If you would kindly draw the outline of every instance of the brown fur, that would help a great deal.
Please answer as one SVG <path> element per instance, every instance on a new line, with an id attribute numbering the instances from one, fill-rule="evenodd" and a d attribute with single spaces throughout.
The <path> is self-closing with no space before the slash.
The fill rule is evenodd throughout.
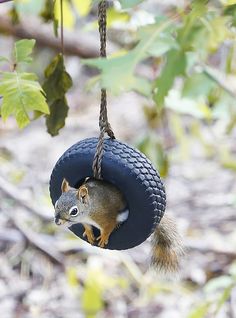
<path id="1" fill-rule="evenodd" d="M 108 243 L 110 235 L 118 225 L 117 218 L 119 212 L 123 210 L 126 206 L 126 202 L 123 196 L 119 190 L 114 186 L 103 181 L 95 181 L 91 181 L 85 183 L 79 188 L 78 193 L 79 196 L 83 194 L 83 200 L 86 200 L 88 203 L 88 209 L 90 218 L 94 221 L 100 226 L 101 230 L 100 236 L 96 239 L 99 241 L 98 246 L 103 247 Z M 94 204 L 89 205 L 89 202 L 96 202 L 96 205 Z M 85 231 L 86 234 L 86 228 Z M 87 231 L 88 234 L 88 228 Z"/>
<path id="2" fill-rule="evenodd" d="M 95 238 L 93 233 L 92 226 L 87 224 L 83 224 L 85 230 L 83 234 L 83 238 L 84 237 L 86 236 L 89 243 L 93 245 L 95 241 Z"/>
<path id="3" fill-rule="evenodd" d="M 99 247 L 103 247 L 108 243 L 110 235 L 118 225 L 117 218 L 118 214 L 126 208 L 126 202 L 121 192 L 114 186 L 104 181 L 97 181 L 92 179 L 86 180 L 84 184 L 78 189 L 74 189 L 70 187 L 68 182 L 64 179 L 61 186 L 62 192 L 66 192 L 70 190 L 76 191 L 76 195 L 79 202 L 77 203 L 83 205 L 83 211 L 86 211 L 86 215 L 100 227 L 100 235 L 97 239 Z M 160 223 L 156 228 L 153 235 L 152 246 L 152 264 L 155 269 L 164 273 L 171 272 L 169 273 L 178 272 L 180 265 L 180 261 L 184 253 L 183 245 L 180 235 L 179 235 L 174 221 L 169 217 L 165 215 L 162 219 Z M 94 244 L 95 240 L 92 225 L 82 222 L 85 230 L 83 235 L 86 236 L 90 244 Z M 68 211 L 62 211 L 60 217 L 63 220 L 63 212 L 65 215 L 64 219 L 67 220 L 68 216 Z"/>
<path id="4" fill-rule="evenodd" d="M 184 250 L 183 246 L 182 239 L 177 230 L 174 220 L 168 216 L 164 216 L 159 224 L 156 228 L 153 235 L 152 246 L 152 258 L 151 262 L 153 267 L 157 270 L 166 273 L 171 273 L 178 272 L 180 265 L 180 261 L 184 254 Z"/>
<path id="5" fill-rule="evenodd" d="M 64 178 L 62 182 L 61 189 L 62 192 L 66 192 L 69 191 L 70 187 L 68 181 Z"/>

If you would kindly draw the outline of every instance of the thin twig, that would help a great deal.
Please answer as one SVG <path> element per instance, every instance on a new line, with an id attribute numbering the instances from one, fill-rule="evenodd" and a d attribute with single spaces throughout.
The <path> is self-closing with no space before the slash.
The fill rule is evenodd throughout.
<path id="1" fill-rule="evenodd" d="M 12 1 L 14 0 L 0 0 L 0 3 L 3 3 Z"/>
<path id="2" fill-rule="evenodd" d="M 64 266 L 63 257 L 63 256 L 59 251 L 46 241 L 42 238 L 42 236 L 30 230 L 30 227 L 26 226 L 22 220 L 20 220 L 20 217 L 15 214 L 8 213 L 8 217 L 10 218 L 14 225 L 20 232 L 23 236 L 29 243 L 31 245 L 40 251 L 48 257 L 55 263 Z"/>
<path id="3" fill-rule="evenodd" d="M 214 74 L 214 69 L 211 68 L 205 65 L 201 65 L 203 73 L 212 80 L 220 87 L 225 91 L 233 98 L 235 99 L 236 98 L 236 94 L 228 84 L 226 81 L 225 75 L 220 73 L 220 71 L 216 70 L 217 74 Z"/>
<path id="4" fill-rule="evenodd" d="M 60 5 L 61 21 L 61 28 L 60 26 L 61 34 L 61 52 L 63 56 L 64 54 L 64 30 L 63 15 L 63 0 L 60 0 Z"/>
<path id="5" fill-rule="evenodd" d="M 18 189 L 13 185 L 7 181 L 7 180 L 0 176 L 0 191 L 15 201 L 16 201 L 17 205 L 20 206 L 24 207 L 27 210 L 35 214 L 41 218 L 43 220 L 47 221 L 52 220 L 52 217 L 49 215 L 34 207 L 22 198 L 20 194 Z"/>

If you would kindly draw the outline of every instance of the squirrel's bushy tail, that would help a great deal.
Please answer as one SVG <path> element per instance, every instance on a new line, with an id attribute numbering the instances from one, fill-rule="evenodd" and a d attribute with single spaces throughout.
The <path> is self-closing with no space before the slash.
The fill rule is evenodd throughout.
<path id="1" fill-rule="evenodd" d="M 170 273 L 170 274 L 178 272 L 180 268 L 180 261 L 184 254 L 184 251 L 182 239 L 176 227 L 174 220 L 168 216 L 164 215 L 160 223 L 156 228 L 153 235 L 152 242 L 152 255 L 151 264 L 157 271 L 165 274 Z"/>

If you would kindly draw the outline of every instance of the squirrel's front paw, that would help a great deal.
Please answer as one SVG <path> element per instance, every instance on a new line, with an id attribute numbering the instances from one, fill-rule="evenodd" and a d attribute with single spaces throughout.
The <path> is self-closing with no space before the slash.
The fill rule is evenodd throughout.
<path id="1" fill-rule="evenodd" d="M 98 245 L 99 247 L 104 248 L 106 244 L 107 246 L 108 242 L 108 237 L 103 235 L 99 235 L 101 236 L 97 237 L 98 242 L 99 240 Z"/>
<path id="2" fill-rule="evenodd" d="M 94 245 L 95 239 L 94 235 L 92 231 L 93 230 L 85 230 L 83 234 L 83 237 L 87 237 L 88 242 L 92 245 Z"/>

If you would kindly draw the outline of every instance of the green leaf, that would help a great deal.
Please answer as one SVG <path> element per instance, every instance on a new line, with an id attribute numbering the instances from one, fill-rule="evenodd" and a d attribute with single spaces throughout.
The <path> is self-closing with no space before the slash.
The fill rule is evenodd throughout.
<path id="1" fill-rule="evenodd" d="M 62 99 L 66 93 L 72 85 L 72 80 L 70 76 L 66 71 L 64 64 L 63 54 L 58 54 L 53 60 L 47 67 L 45 70 L 45 77 L 46 79 L 43 84 L 43 88 L 45 92 L 47 97 L 47 101 L 50 103 L 54 102 L 55 100 Z"/>
<path id="2" fill-rule="evenodd" d="M 13 6 L 9 12 L 9 15 L 11 19 L 12 24 L 15 25 L 20 23 L 20 18 L 17 10 L 15 5 L 13 5 Z"/>
<path id="3" fill-rule="evenodd" d="M 149 50 L 154 49 L 154 44 L 159 38 L 161 33 L 167 29 L 172 23 L 172 21 L 165 21 L 159 24 L 155 24 L 155 30 L 148 36 L 142 38 L 136 47 L 126 54 L 122 56 L 105 59 L 100 58 L 83 60 L 82 63 L 99 68 L 101 71 L 101 86 L 108 89 L 114 93 L 114 94 L 118 94 L 123 91 L 127 91 L 132 89 L 136 90 L 141 91 L 141 87 L 140 83 L 145 83 L 145 87 L 143 90 L 144 94 L 148 93 L 149 94 L 151 90 L 147 80 L 136 76 L 135 71 L 137 64 L 142 60 L 150 56 Z"/>
<path id="4" fill-rule="evenodd" d="M 177 113 L 182 114 L 187 114 L 192 116 L 196 118 L 204 119 L 208 119 L 208 120 L 212 118 L 212 111 L 207 104 L 201 101 L 196 101 L 192 99 L 182 98 L 181 99 L 180 92 L 176 90 L 173 90 L 168 96 L 166 99 L 166 107 L 173 110 Z"/>
<path id="5" fill-rule="evenodd" d="M 221 161 L 222 166 L 225 168 L 233 171 L 236 172 L 236 158 L 230 157 L 226 159 L 222 158 Z"/>
<path id="6" fill-rule="evenodd" d="M 93 90 L 91 89 L 98 85 L 100 79 L 100 75 L 97 75 L 92 77 L 86 82 L 86 87 L 85 85 L 86 91 L 88 91 Z"/>
<path id="7" fill-rule="evenodd" d="M 230 297 L 232 290 L 235 287 L 234 284 L 232 284 L 226 288 L 225 289 L 222 294 L 219 298 L 217 303 L 217 307 L 215 311 L 215 315 L 216 317 L 221 308 Z"/>
<path id="8" fill-rule="evenodd" d="M 108 28 L 112 26 L 114 23 L 119 22 L 126 22 L 130 20 L 130 15 L 126 12 L 120 12 L 116 10 L 113 8 L 109 8 L 107 11 L 107 26 Z"/>
<path id="9" fill-rule="evenodd" d="M 71 5 L 71 1 L 68 1 L 64 0 L 63 2 L 62 0 L 63 10 L 63 26 L 66 28 L 72 29 L 74 27 L 76 20 L 76 16 L 75 16 L 73 7 Z M 55 0 L 54 13 L 54 19 L 58 20 L 60 25 L 61 25 L 61 16 L 60 1 L 58 0 L 56 2 Z"/>
<path id="10" fill-rule="evenodd" d="M 236 26 L 236 4 L 231 5 L 227 6 L 226 5 L 224 12 L 225 15 L 231 16 L 232 21 L 231 22 L 234 27 Z"/>
<path id="11" fill-rule="evenodd" d="M 92 0 L 73 0 L 73 3 L 75 8 L 80 15 L 81 16 L 87 16 L 90 11 L 92 3 Z"/>
<path id="12" fill-rule="evenodd" d="M 210 78 L 203 73 L 198 73 L 192 75 L 185 80 L 183 88 L 182 93 L 184 97 L 198 98 L 200 96 L 207 96 L 210 92 L 212 89 L 216 87 L 216 83 Z"/>
<path id="13" fill-rule="evenodd" d="M 48 133 L 52 136 L 54 136 L 58 135 L 60 129 L 64 127 L 65 125 L 65 120 L 67 116 L 69 107 L 68 106 L 67 101 L 64 97 L 64 99 L 60 99 L 55 101 L 49 106 L 50 110 L 50 115 L 48 116 L 46 116 L 46 124 Z"/>
<path id="14" fill-rule="evenodd" d="M 98 58 L 100 59 L 92 59 L 84 60 L 81 62 L 90 66 L 98 67 L 102 71 L 101 78 L 101 86 L 106 88 L 116 94 L 126 90 L 132 89 L 135 79 L 133 72 L 134 71 L 132 61 L 132 53 L 130 52 L 125 55 L 121 57 L 110 58 L 106 59 Z"/>
<path id="15" fill-rule="evenodd" d="M 179 45 L 178 44 L 171 34 L 173 26 L 171 26 L 164 32 L 160 33 L 159 37 L 154 41 L 153 42 L 148 49 L 148 55 L 155 57 L 159 57 L 167 52 L 171 49 L 179 49 Z M 159 24 L 160 23 L 154 23 L 156 24 L 151 24 L 140 28 L 138 31 L 137 35 L 139 41 L 143 40 L 144 41 L 150 37 L 157 28 Z M 160 21 L 162 22 L 166 21 L 165 19 Z"/>
<path id="16" fill-rule="evenodd" d="M 219 16 L 221 17 L 216 17 L 209 21 L 208 24 L 208 41 L 207 43 L 209 52 L 210 51 L 215 52 L 219 47 L 225 40 L 225 39 L 230 37 L 230 30 L 228 26 L 230 19 L 228 16 Z"/>
<path id="17" fill-rule="evenodd" d="M 173 84 L 175 79 L 178 75 L 184 75 L 186 66 L 186 57 L 183 51 L 172 50 L 167 53 L 167 58 L 166 63 L 159 77 L 156 81 L 155 83 L 155 87 L 157 91 L 154 95 L 154 100 L 160 108 L 164 105 L 164 100 Z"/>
<path id="18" fill-rule="evenodd" d="M 122 8 L 123 9 L 127 9 L 135 6 L 141 3 L 142 2 L 144 1 L 142 0 L 120 0 L 120 1 Z"/>
<path id="19" fill-rule="evenodd" d="M 203 27 L 200 21 L 201 21 L 200 18 L 204 16 L 204 15 L 207 11 L 208 6 L 205 4 L 207 4 L 207 0 L 194 0 L 196 1 L 192 1 L 191 6 L 190 4 L 191 9 L 190 13 L 184 16 L 183 22 L 184 22 L 182 27 L 178 31 L 177 38 L 179 43 L 183 50 L 186 50 L 191 48 L 195 41 L 196 37 Z"/>
<path id="20" fill-rule="evenodd" d="M 59 22 L 57 18 L 56 20 L 55 13 L 55 0 L 46 0 L 45 3 L 44 7 L 40 13 L 40 15 L 46 23 L 52 21 L 53 23 L 53 28 L 54 34 L 57 38 L 58 36 L 58 26 Z"/>
<path id="21" fill-rule="evenodd" d="M 100 278 L 97 274 L 97 272 L 90 271 L 88 274 L 85 284 L 82 296 L 82 307 L 86 315 L 86 317 L 96 317 L 96 315 L 104 306 L 104 304 L 102 296 L 103 289 L 104 289 L 101 283 Z"/>
<path id="22" fill-rule="evenodd" d="M 55 37 L 58 37 L 58 31 L 59 23 L 58 19 L 55 18 L 53 21 L 53 29 Z"/>
<path id="23" fill-rule="evenodd" d="M 214 293 L 218 290 L 222 289 L 223 288 L 227 288 L 231 285 L 233 281 L 232 277 L 231 277 L 227 275 L 222 275 L 222 276 L 215 278 L 211 279 L 206 285 L 205 284 L 204 291 L 209 294 L 210 293 Z"/>
<path id="24" fill-rule="evenodd" d="M 43 84 L 43 88 L 46 94 L 47 101 L 49 105 L 50 109 L 50 115 L 46 116 L 46 123 L 49 133 L 53 136 L 57 135 L 62 127 L 64 127 L 66 118 L 68 113 L 68 106 L 65 94 L 69 89 L 72 85 L 72 80 L 70 76 L 66 71 L 64 64 L 63 54 L 58 54 L 53 60 L 47 67 L 45 71 L 45 80 Z"/>
<path id="25" fill-rule="evenodd" d="M 29 112 L 37 110 L 48 115 L 49 111 L 48 106 L 42 93 L 42 88 L 36 80 L 37 79 L 35 75 L 30 73 L 19 73 L 15 72 L 11 73 L 6 71 L 6 73 L 2 73 L 2 77 L 0 81 L 0 93 L 3 97 L 3 101 L 1 107 L 1 114 L 4 121 L 11 115 L 15 115 L 18 125 L 21 128 L 25 127 L 30 121 L 29 116 Z"/>
<path id="26" fill-rule="evenodd" d="M 148 80 L 144 78 L 136 76 L 133 83 L 133 89 L 137 92 L 144 96 L 149 97 L 151 95 L 152 89 L 152 83 Z"/>
<path id="27" fill-rule="evenodd" d="M 236 46 L 234 45 L 230 47 L 229 50 L 227 57 L 226 62 L 225 72 L 228 74 L 232 72 L 233 72 L 234 59 L 236 48 Z"/>
<path id="28" fill-rule="evenodd" d="M 97 317 L 95 316 L 103 307 L 103 302 L 102 298 L 100 294 L 101 294 L 99 287 L 100 286 L 92 285 L 86 285 L 82 297 L 82 303 L 83 309 L 87 316 L 85 317 Z"/>
<path id="29" fill-rule="evenodd" d="M 14 56 L 15 62 L 16 64 L 21 63 L 30 63 L 32 60 L 32 58 L 28 56 L 31 54 L 36 41 L 34 39 L 28 40 L 29 39 L 24 39 L 16 42 L 15 41 L 14 50 Z"/>
<path id="30" fill-rule="evenodd" d="M 236 4 L 236 0 L 224 0 L 223 3 L 227 6 L 235 5 Z"/>
<path id="31" fill-rule="evenodd" d="M 45 22 L 53 21 L 54 19 L 54 2 L 56 1 L 52 0 L 46 0 L 44 6 L 43 10 L 40 12 L 40 16 L 42 17 Z"/>
<path id="32" fill-rule="evenodd" d="M 77 269 L 78 268 L 74 267 L 71 266 L 67 268 L 66 272 L 66 276 L 69 286 L 71 286 L 73 288 L 78 286 L 78 284 Z"/>
<path id="33" fill-rule="evenodd" d="M 131 90 L 133 89 L 140 93 L 144 95 L 149 96 L 151 92 L 151 84 L 146 79 L 133 75 L 134 70 L 134 66 L 132 63 L 133 57 L 132 59 L 133 53 L 129 53 L 124 56 L 110 59 L 94 59 L 84 61 L 87 65 L 99 67 L 103 71 L 100 78 L 101 86 L 106 88 L 111 91 L 116 95 L 121 92 Z"/>
<path id="34" fill-rule="evenodd" d="M 205 318 L 211 305 L 211 303 L 207 302 L 205 303 L 204 303 L 199 306 L 192 311 L 188 316 L 188 318 Z"/>

